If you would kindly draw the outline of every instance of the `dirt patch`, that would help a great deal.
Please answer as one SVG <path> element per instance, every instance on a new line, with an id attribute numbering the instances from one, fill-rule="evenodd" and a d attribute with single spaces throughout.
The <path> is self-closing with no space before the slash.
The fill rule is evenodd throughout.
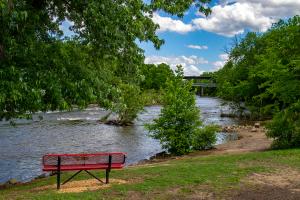
<path id="1" fill-rule="evenodd" d="M 235 126 L 235 128 L 231 130 L 235 132 L 238 134 L 238 140 L 229 141 L 226 143 L 218 145 L 216 145 L 214 149 L 209 150 L 205 151 L 200 151 L 189 154 L 189 156 L 197 156 L 202 155 L 200 156 L 209 155 L 232 154 L 237 154 L 242 153 L 253 152 L 262 151 L 270 149 L 271 143 L 272 143 L 272 139 L 266 137 L 266 130 L 264 127 L 256 128 L 252 127 L 254 126 Z"/>
<path id="2" fill-rule="evenodd" d="M 178 200 L 184 199 L 189 200 L 215 200 L 216 198 L 215 194 L 211 192 L 211 188 L 210 190 L 209 187 L 205 185 L 200 185 L 202 186 L 195 186 L 181 187 L 177 187 L 169 189 L 161 194 L 155 195 L 159 199 Z"/>
<path id="3" fill-rule="evenodd" d="M 127 200 L 139 200 L 148 199 L 150 198 L 146 198 L 145 195 L 144 196 L 141 192 L 133 191 L 128 191 L 127 196 L 124 198 Z"/>
<path id="4" fill-rule="evenodd" d="M 281 170 L 278 170 L 273 173 L 268 173 L 260 174 L 256 173 L 247 178 L 242 181 L 242 188 L 235 192 L 235 193 L 231 199 L 237 200 L 241 199 L 245 200 L 256 199 L 276 200 L 278 199 L 293 200 L 300 199 L 300 172 L 292 169 L 285 169 Z"/>
<path id="5" fill-rule="evenodd" d="M 272 140 L 266 137 L 266 131 L 264 127 L 259 128 L 255 128 L 251 126 L 240 126 L 235 129 L 239 137 L 239 139 L 234 141 L 230 141 L 224 144 L 218 145 L 216 147 L 218 150 L 224 153 L 245 152 L 257 151 L 261 151 L 269 149 L 272 142 Z"/>
<path id="6" fill-rule="evenodd" d="M 95 179 L 86 179 L 88 180 L 73 181 L 69 182 L 64 185 L 61 185 L 61 186 L 60 190 L 56 190 L 56 184 L 50 185 L 45 186 L 36 188 L 33 190 L 34 192 L 41 191 L 50 190 L 54 190 L 60 193 L 78 193 L 86 191 L 91 191 L 108 188 L 111 187 L 112 184 L 125 184 L 128 182 L 127 181 L 119 179 L 110 179 L 110 183 L 108 184 L 106 184 L 102 183 Z"/>
<path id="7" fill-rule="evenodd" d="M 192 186 L 188 187 L 176 187 L 170 188 L 166 190 L 156 190 L 144 192 L 136 191 L 128 191 L 126 195 L 126 197 L 125 198 L 123 193 L 122 199 L 135 200 L 150 200 L 154 199 L 175 200 L 216 200 L 216 197 L 214 193 L 210 192 L 211 190 L 206 188 L 205 184 L 200 186 L 196 186 L 196 187 Z"/>
<path id="8" fill-rule="evenodd" d="M 279 171 L 279 170 L 274 173 L 269 173 L 263 174 L 255 173 L 250 176 L 247 180 L 248 183 L 255 184 L 266 185 L 270 186 L 274 186 L 282 188 L 288 188 L 299 187 L 300 185 L 300 174 L 299 172 L 292 169 L 285 169 Z"/>
<path id="9" fill-rule="evenodd" d="M 231 198 L 229 199 L 236 200 L 299 200 L 300 198 L 300 193 L 297 192 L 293 192 L 285 188 L 281 188 L 272 186 L 267 186 L 263 186 L 249 189 L 250 188 L 246 188 L 242 190 Z"/>
<path id="10" fill-rule="evenodd" d="M 199 190 L 195 190 L 197 191 L 194 191 L 194 193 L 186 197 L 187 200 L 215 200 L 216 198 L 214 194 L 212 193 Z"/>

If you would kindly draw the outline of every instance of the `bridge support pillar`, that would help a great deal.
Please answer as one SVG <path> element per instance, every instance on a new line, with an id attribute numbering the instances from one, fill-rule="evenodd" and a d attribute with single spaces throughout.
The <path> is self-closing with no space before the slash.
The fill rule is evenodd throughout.
<path id="1" fill-rule="evenodd" d="M 204 96 L 204 89 L 205 88 L 201 87 L 201 96 Z"/>

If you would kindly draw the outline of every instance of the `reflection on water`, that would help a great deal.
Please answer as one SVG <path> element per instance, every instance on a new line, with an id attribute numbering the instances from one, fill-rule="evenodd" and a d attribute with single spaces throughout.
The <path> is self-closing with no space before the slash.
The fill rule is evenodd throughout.
<path id="1" fill-rule="evenodd" d="M 145 111 L 141 113 L 136 121 L 134 126 L 120 127 L 99 124 L 97 120 L 106 115 L 108 111 L 95 107 L 89 108 L 83 111 L 63 112 L 55 112 L 42 114 L 43 120 L 39 121 L 37 114 L 32 121 L 24 120 L 17 120 L 17 127 L 12 127 L 6 122 L 0 122 L 0 183 L 8 180 L 14 178 L 20 181 L 28 181 L 42 173 L 41 168 L 41 156 L 47 153 L 71 153 L 117 151 L 128 152 L 128 157 L 127 164 L 131 164 L 143 159 L 146 159 L 155 154 L 162 151 L 159 142 L 147 136 L 147 131 L 144 129 L 143 124 L 149 122 L 159 114 L 160 110 L 160 106 L 150 106 L 145 108 Z M 226 118 L 220 118 L 220 113 L 222 108 L 220 99 L 216 98 L 211 98 L 197 97 L 197 105 L 201 108 L 202 118 L 205 123 L 213 123 L 223 125 L 229 125 L 235 123 L 232 119 Z M 226 134 L 219 133 L 217 143 L 224 143 L 228 139 Z"/>

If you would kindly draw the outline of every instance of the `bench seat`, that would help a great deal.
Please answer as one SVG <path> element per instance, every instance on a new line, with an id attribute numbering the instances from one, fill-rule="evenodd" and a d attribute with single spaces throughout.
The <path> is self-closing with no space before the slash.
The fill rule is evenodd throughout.
<path id="1" fill-rule="evenodd" d="M 61 171 L 66 171 L 83 170 L 90 170 L 105 169 L 109 168 L 109 165 L 107 164 L 87 164 L 85 165 L 62 165 L 60 168 Z M 57 167 L 55 166 L 47 166 L 47 165 L 43 167 L 43 171 L 56 171 L 57 169 Z M 120 169 L 124 167 L 124 164 L 111 164 L 111 169 Z"/>

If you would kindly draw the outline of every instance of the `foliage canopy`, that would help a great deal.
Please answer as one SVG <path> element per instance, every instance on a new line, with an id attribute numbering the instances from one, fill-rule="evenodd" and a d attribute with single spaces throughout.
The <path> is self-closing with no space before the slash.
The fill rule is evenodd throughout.
<path id="1" fill-rule="evenodd" d="M 272 115 L 294 103 L 300 98 L 300 17 L 296 16 L 286 21 L 281 21 L 276 24 L 267 32 L 263 34 L 259 34 L 250 32 L 241 41 L 237 41 L 235 46 L 230 53 L 230 59 L 222 69 L 217 72 L 217 79 L 219 94 L 222 98 L 237 102 L 245 102 L 247 107 L 258 117 L 272 116 Z"/>
<path id="2" fill-rule="evenodd" d="M 223 98 L 239 103 L 244 102 L 246 106 L 251 112 L 254 118 L 270 118 L 275 115 L 274 119 L 268 127 L 269 129 L 268 136 L 275 138 L 274 147 L 281 148 L 300 146 L 299 117 L 300 81 L 300 16 L 295 16 L 288 20 L 281 20 L 265 33 L 259 34 L 250 32 L 241 41 L 237 41 L 230 53 L 229 60 L 223 68 L 217 72 L 218 94 Z"/>
<path id="3" fill-rule="evenodd" d="M 144 77 L 144 79 L 141 83 L 141 88 L 146 90 L 149 89 L 159 90 L 164 88 L 166 87 L 166 83 L 168 79 L 172 79 L 175 77 L 174 74 L 174 73 L 168 65 L 164 63 L 158 65 L 150 64 L 146 64 L 141 66 L 141 73 Z"/>
<path id="4" fill-rule="evenodd" d="M 158 0 L 153 0 L 146 4 L 143 0 L 117 0 L 113 1 L 101 0 L 7 0 L 0 0 L 0 110 L 0 119 L 25 116 L 38 111 L 54 110 L 59 109 L 63 110 L 70 109 L 75 105 L 84 107 L 91 103 L 96 103 L 106 108 L 111 108 L 115 99 L 119 84 L 133 84 L 138 85 L 141 79 L 138 68 L 144 62 L 143 50 L 138 47 L 136 41 L 148 41 L 153 43 L 157 49 L 164 43 L 155 33 L 159 26 L 152 21 L 151 17 L 155 11 L 161 10 L 181 16 L 191 4 L 195 2 L 201 12 L 210 13 L 205 4 L 210 0 L 176 0 L 172 1 Z M 68 20 L 71 24 L 70 29 L 74 32 L 74 36 L 70 38 L 65 38 L 60 28 L 61 23 Z"/>

